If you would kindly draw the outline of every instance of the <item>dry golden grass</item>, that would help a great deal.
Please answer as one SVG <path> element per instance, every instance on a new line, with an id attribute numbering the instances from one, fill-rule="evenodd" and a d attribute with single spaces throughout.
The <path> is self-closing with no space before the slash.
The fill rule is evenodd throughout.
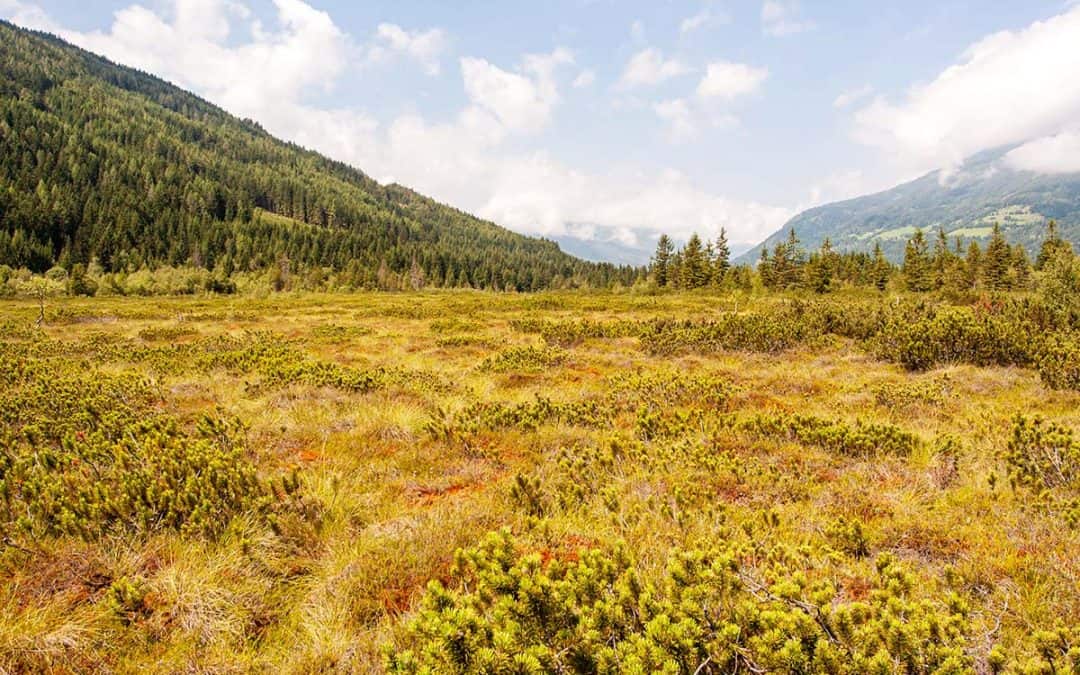
<path id="1" fill-rule="evenodd" d="M 574 556 L 579 549 L 625 543 L 645 571 L 662 568 L 672 547 L 694 545 L 732 527 L 760 523 L 764 512 L 777 517 L 759 536 L 825 550 L 830 524 L 840 517 L 861 521 L 872 553 L 892 552 L 908 563 L 930 590 L 952 574 L 975 604 L 974 623 L 988 638 L 972 646 L 980 664 L 994 642 L 1022 649 L 1035 629 L 1080 622 L 1080 538 L 1057 514 L 1036 508 L 1029 492 L 1010 488 L 1001 457 L 1015 414 L 1040 415 L 1080 430 L 1080 393 L 1049 391 L 1032 370 L 955 365 L 916 375 L 874 359 L 849 339 L 828 338 L 778 354 L 727 352 L 654 357 L 639 349 L 636 338 L 585 338 L 559 364 L 528 371 L 490 372 L 480 367 L 485 358 L 512 346 L 537 345 L 538 336 L 513 330 L 510 321 L 523 318 L 608 320 L 700 316 L 778 301 L 771 298 L 586 294 L 499 295 L 476 292 L 434 292 L 414 295 L 278 296 L 269 298 L 52 300 L 44 333 L 49 339 L 79 345 L 102 333 L 150 345 L 168 345 L 265 330 L 290 341 L 312 360 L 365 370 L 381 368 L 404 375 L 368 392 L 298 383 L 266 386 L 257 374 L 188 370 L 157 372 L 124 360 L 85 365 L 86 372 L 144 370 L 159 389 L 165 411 L 187 421 L 217 408 L 246 422 L 251 459 L 266 477 L 298 469 L 312 522 L 272 530 L 257 518 L 241 514 L 215 538 L 182 537 L 170 531 L 130 531 L 87 542 L 59 537 L 0 549 L 0 672 L 372 672 L 382 668 L 381 646 L 395 641 L 430 579 L 448 580 L 455 550 L 474 545 L 486 532 L 506 526 L 546 556 Z M 587 494 L 582 508 L 551 508 L 545 518 L 534 518 L 511 493 L 518 474 L 534 475 L 550 486 L 566 475 L 558 460 L 560 451 L 635 435 L 635 411 L 619 412 L 609 423 L 593 426 L 548 420 L 535 427 L 471 430 L 466 441 L 431 433 L 431 421 L 449 420 L 473 403 L 571 402 L 606 396 L 615 373 L 634 371 L 718 375 L 736 387 L 728 405 L 736 415 L 769 411 L 894 424 L 927 442 L 910 457 L 849 457 L 784 439 L 749 439 L 730 432 L 711 438 L 692 424 L 677 436 L 733 459 L 734 472 L 678 462 L 646 472 L 630 465 L 612 470 L 610 509 L 599 494 Z M 847 599 L 865 596 L 874 558 L 839 555 L 815 573 L 833 575 Z M 106 603 L 109 586 L 121 578 L 138 579 L 146 591 L 139 615 L 122 619 Z M 0 303 L 0 323 L 31 324 L 37 307 L 16 300 Z M 955 460 L 935 456 L 932 441 L 949 433 L 961 441 Z M 669 412 L 695 407 L 689 401 L 671 404 Z"/>

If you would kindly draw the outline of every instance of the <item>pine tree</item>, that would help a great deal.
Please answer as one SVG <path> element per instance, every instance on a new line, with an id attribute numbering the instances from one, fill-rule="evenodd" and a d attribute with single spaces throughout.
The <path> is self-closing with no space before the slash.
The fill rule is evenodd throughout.
<path id="1" fill-rule="evenodd" d="M 730 268 L 730 250 L 725 228 L 722 227 L 716 242 L 715 253 L 714 275 L 717 284 L 722 284 L 727 273 Z"/>
<path id="2" fill-rule="evenodd" d="M 659 238 L 655 254 L 652 260 L 651 268 L 656 284 L 661 287 L 667 287 L 671 280 L 671 259 L 674 251 L 674 247 L 670 239 L 666 234 L 662 234 Z"/>
<path id="3" fill-rule="evenodd" d="M 944 286 L 946 274 L 952 258 L 952 254 L 949 248 L 946 234 L 943 227 L 939 226 L 937 236 L 935 243 L 932 262 L 934 270 L 934 282 L 935 288 L 940 289 Z"/>
<path id="4" fill-rule="evenodd" d="M 977 241 L 972 241 L 969 245 L 964 267 L 965 265 L 966 284 L 969 289 L 974 289 L 978 287 L 982 271 L 982 253 Z"/>
<path id="5" fill-rule="evenodd" d="M 872 273 L 873 283 L 876 289 L 882 292 L 886 290 L 891 270 L 891 266 L 884 256 L 881 248 L 880 243 L 875 243 L 873 254 Z"/>
<path id="6" fill-rule="evenodd" d="M 774 263 L 769 257 L 768 247 L 762 245 L 761 253 L 757 267 L 757 270 L 763 286 L 769 289 L 774 288 L 776 283 L 774 271 Z"/>
<path id="7" fill-rule="evenodd" d="M 999 224 L 995 223 L 990 241 L 987 247 L 983 263 L 982 276 L 985 287 L 992 291 L 1008 290 L 1009 284 L 1009 271 L 1012 253 L 1001 231 Z"/>
<path id="8" fill-rule="evenodd" d="M 1011 283 L 1012 288 L 1022 290 L 1027 289 L 1031 283 L 1031 264 L 1025 248 L 1022 244 L 1015 244 L 1012 250 L 1012 256 L 1011 265 L 1013 269 L 1013 274 Z"/>
<path id="9" fill-rule="evenodd" d="M 825 293 L 830 291 L 836 269 L 837 256 L 833 250 L 830 239 L 826 238 L 817 252 L 813 253 L 805 267 L 808 286 L 818 293 Z"/>
<path id="10" fill-rule="evenodd" d="M 921 229 L 917 229 L 914 235 L 908 242 L 905 249 L 905 256 L 902 268 L 906 288 L 910 291 L 917 292 L 925 292 L 933 289 L 933 281 L 931 273 L 931 262 L 928 254 L 927 243 Z"/>
<path id="11" fill-rule="evenodd" d="M 710 276 L 710 265 L 705 253 L 700 237 L 695 232 L 690 238 L 682 251 L 682 260 L 680 276 L 681 287 L 690 289 L 703 287 L 708 284 Z"/>
<path id="12" fill-rule="evenodd" d="M 1058 230 L 1056 220 L 1050 219 L 1047 224 L 1047 232 L 1035 262 L 1035 269 L 1040 271 L 1044 269 L 1049 262 L 1056 257 L 1058 251 L 1063 249 L 1071 252 L 1071 245 L 1060 237 Z"/>
<path id="13" fill-rule="evenodd" d="M 776 245 L 773 255 L 773 276 L 775 286 L 781 289 L 793 288 L 798 287 L 802 277 L 806 257 L 794 228 L 791 228 L 787 240 Z"/>

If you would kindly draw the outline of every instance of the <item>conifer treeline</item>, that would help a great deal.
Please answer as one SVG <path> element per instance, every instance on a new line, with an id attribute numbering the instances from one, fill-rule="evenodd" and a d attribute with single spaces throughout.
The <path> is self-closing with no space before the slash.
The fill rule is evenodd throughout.
<path id="1" fill-rule="evenodd" d="M 1060 236 L 1055 221 L 1050 220 L 1040 252 L 1033 266 L 1022 244 L 1010 246 L 996 223 L 985 249 L 973 240 L 965 248 L 960 238 L 950 241 L 943 229 L 939 227 L 932 249 L 922 230 L 917 229 L 906 245 L 904 262 L 898 268 L 885 258 L 879 245 L 871 252 L 837 252 L 827 238 L 816 251 L 808 253 L 803 249 L 794 229 L 771 250 L 763 248 L 755 270 L 748 266 L 731 264 L 726 232 L 723 228 L 717 241 L 705 243 L 694 233 L 682 249 L 676 250 L 668 235 L 661 235 L 650 266 L 651 279 L 659 287 L 693 289 L 711 286 L 750 289 L 758 282 L 766 290 L 810 290 L 823 293 L 845 287 L 872 287 L 884 291 L 892 282 L 911 292 L 937 291 L 958 298 L 980 290 L 993 291 L 1027 290 L 1032 286 L 1032 270 L 1042 270 L 1061 257 L 1071 266 L 1073 257 L 1071 245 Z"/>
<path id="2" fill-rule="evenodd" d="M 531 290 L 553 287 L 633 282 L 639 269 L 585 262 L 563 253 L 554 242 L 521 236 L 394 185 L 383 186 L 353 168 L 273 138 L 253 122 L 238 120 L 212 105 L 161 80 L 109 62 L 54 38 L 0 22 L 0 264 L 42 273 L 56 264 L 70 271 L 77 264 L 118 272 L 166 266 L 213 270 L 219 279 L 234 273 L 285 267 L 292 273 L 321 267 L 336 275 L 341 284 L 361 287 L 425 285 Z"/>

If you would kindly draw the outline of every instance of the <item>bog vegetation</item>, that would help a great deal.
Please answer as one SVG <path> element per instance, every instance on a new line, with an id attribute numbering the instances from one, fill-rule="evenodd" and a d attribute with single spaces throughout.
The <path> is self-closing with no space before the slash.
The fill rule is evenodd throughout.
<path id="1" fill-rule="evenodd" d="M 55 39 L 0 23 L 0 599 L 0 673 L 76 672 L 707 673 L 1078 673 L 1080 661 L 1080 262 L 1051 221 L 1039 251 L 1010 244 L 996 227 L 986 244 L 916 230 L 899 266 L 874 253 L 803 249 L 794 229 L 751 266 L 733 264 L 724 231 L 716 241 L 661 239 L 648 269 L 584 263 L 547 242 L 517 235 L 268 136 L 262 129 L 147 75 L 118 67 Z"/>
<path id="2" fill-rule="evenodd" d="M 1050 235 L 1046 252 L 1028 269 L 1017 252 L 985 251 L 973 279 L 966 258 L 915 250 L 902 270 L 854 256 L 771 250 L 764 269 L 718 272 L 720 255 L 681 250 L 633 289 L 520 295 L 458 290 L 412 293 L 187 295 L 180 297 L 71 297 L 70 285 L 2 300 L 0 314 L 0 672 L 265 672 L 1076 673 L 1080 662 L 1080 267 L 1068 245 Z M 668 293 L 663 286 L 709 288 Z"/>

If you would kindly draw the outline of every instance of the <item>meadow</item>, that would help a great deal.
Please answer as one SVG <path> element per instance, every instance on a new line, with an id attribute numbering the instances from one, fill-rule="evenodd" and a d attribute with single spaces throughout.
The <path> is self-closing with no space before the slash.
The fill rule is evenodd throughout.
<path id="1" fill-rule="evenodd" d="M 1022 294 L 954 307 L 923 297 L 855 290 L 820 298 L 780 294 L 551 292 L 529 295 L 447 290 L 405 294 L 283 294 L 266 297 L 49 298 L 39 326 L 35 300 L 0 300 L 0 673 L 163 672 L 210 673 L 282 672 L 1075 673 L 1080 671 L 1080 352 L 1075 316 L 1062 318 Z"/>

